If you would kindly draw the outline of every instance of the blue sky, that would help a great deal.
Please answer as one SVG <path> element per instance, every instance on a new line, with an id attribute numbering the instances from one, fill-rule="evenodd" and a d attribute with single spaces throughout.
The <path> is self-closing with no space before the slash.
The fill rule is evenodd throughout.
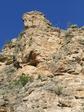
<path id="1" fill-rule="evenodd" d="M 34 10 L 42 11 L 52 23 L 55 26 L 57 26 L 61 28 L 66 28 L 68 23 L 74 24 L 78 24 L 79 26 L 83 26 L 84 24 L 84 0 L 0 0 L 0 47 L 2 47 L 4 43 L 5 43 L 11 39 L 18 36 L 18 34 L 22 31 L 24 26 L 23 25 L 22 19 L 21 18 L 23 14 L 23 13 Z"/>

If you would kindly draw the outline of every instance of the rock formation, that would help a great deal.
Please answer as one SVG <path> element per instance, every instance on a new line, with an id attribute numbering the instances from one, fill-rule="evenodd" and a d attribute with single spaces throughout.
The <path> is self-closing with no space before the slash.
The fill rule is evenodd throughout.
<path id="1" fill-rule="evenodd" d="M 32 12 L 25 13 L 23 16 L 24 26 L 24 31 L 20 33 L 18 37 L 13 39 L 8 43 L 5 45 L 0 54 L 0 112 L 84 112 L 84 27 L 80 27 L 80 28 L 75 25 L 71 25 L 67 30 L 60 29 L 56 27 L 53 27 L 52 25 L 45 17 L 41 12 L 36 11 L 32 11 Z M 15 69 L 14 64 L 14 62 L 13 57 L 15 56 L 18 63 L 21 68 L 22 69 Z"/>

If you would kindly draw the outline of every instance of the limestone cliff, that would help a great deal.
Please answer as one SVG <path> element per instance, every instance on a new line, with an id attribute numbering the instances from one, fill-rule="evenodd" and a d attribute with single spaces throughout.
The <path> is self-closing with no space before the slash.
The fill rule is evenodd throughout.
<path id="1" fill-rule="evenodd" d="M 84 27 L 79 28 L 75 25 L 71 25 L 67 30 L 60 29 L 56 27 L 53 27 L 52 25 L 45 17 L 41 12 L 36 11 L 32 11 L 32 12 L 25 13 L 23 16 L 24 27 L 24 31 L 20 33 L 18 37 L 13 39 L 8 43 L 5 45 L 0 54 L 0 112 L 83 112 L 84 110 Z"/>

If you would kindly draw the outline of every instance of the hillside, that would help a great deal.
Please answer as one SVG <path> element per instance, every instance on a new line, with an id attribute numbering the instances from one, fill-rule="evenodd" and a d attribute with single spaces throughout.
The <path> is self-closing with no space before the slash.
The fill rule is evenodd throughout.
<path id="1" fill-rule="evenodd" d="M 11 41 L 4 45 L 4 47 L 0 53 L 0 112 L 84 112 L 84 27 L 80 27 L 80 28 L 75 25 L 71 25 L 70 27 L 65 30 L 55 27 L 52 26 L 52 25 L 45 17 L 41 12 L 35 11 L 30 11 L 32 12 L 25 13 L 22 18 L 24 23 L 24 31 L 20 33 L 18 37 L 11 40 Z"/>

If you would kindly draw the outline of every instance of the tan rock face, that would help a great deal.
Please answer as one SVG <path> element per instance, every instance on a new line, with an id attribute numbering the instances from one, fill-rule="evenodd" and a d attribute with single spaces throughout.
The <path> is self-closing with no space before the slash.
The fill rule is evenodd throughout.
<path id="1" fill-rule="evenodd" d="M 46 28 L 50 27 L 51 24 L 50 23 L 47 19 L 46 20 L 44 16 L 41 12 L 33 11 L 32 12 L 24 14 L 23 18 L 24 24 L 24 25 L 27 29 L 28 26 L 28 28 L 33 27 L 31 28 L 39 27 L 39 29 L 41 29 L 45 30 Z"/>
<path id="2" fill-rule="evenodd" d="M 53 27 L 51 24 L 45 17 L 41 12 L 36 11 L 33 11 L 26 13 L 23 15 L 24 27 L 25 27 L 24 31 L 20 33 L 18 38 L 15 38 L 5 45 L 0 55 L 0 95 L 2 96 L 0 100 L 0 106 L 1 112 L 83 112 L 84 110 L 84 56 L 84 28 L 77 28 L 77 26 L 73 25 L 69 28 L 67 30 L 63 30 L 58 28 Z M 16 62 L 16 66 L 14 66 L 14 62 Z M 17 67 L 19 64 L 20 68 Z"/>

